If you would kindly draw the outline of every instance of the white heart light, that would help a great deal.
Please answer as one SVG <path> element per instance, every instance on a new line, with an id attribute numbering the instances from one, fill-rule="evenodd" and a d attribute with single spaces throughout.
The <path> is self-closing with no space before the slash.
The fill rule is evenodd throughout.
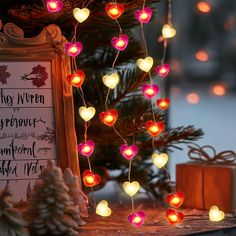
<path id="1" fill-rule="evenodd" d="M 104 200 L 100 201 L 97 205 L 96 210 L 96 214 L 100 215 L 101 216 L 106 217 L 110 216 L 112 212 L 110 208 L 108 206 L 108 202 Z"/>
<path id="2" fill-rule="evenodd" d="M 164 26 L 163 24 L 162 31 L 163 38 L 171 38 L 175 36 L 176 35 L 176 31 L 171 25 L 167 24 L 165 24 Z"/>
<path id="3" fill-rule="evenodd" d="M 114 73 L 110 75 L 106 75 L 102 77 L 102 82 L 103 80 L 104 85 L 111 89 L 114 89 L 119 82 L 119 75 L 116 73 Z"/>
<path id="4" fill-rule="evenodd" d="M 123 185 L 124 190 L 128 195 L 132 197 L 133 196 L 138 192 L 140 188 L 140 184 L 136 181 L 132 181 L 134 182 L 124 182 Z"/>
<path id="5" fill-rule="evenodd" d="M 159 168 L 161 168 L 165 166 L 168 161 L 168 155 L 166 153 L 162 153 L 160 154 L 154 153 L 152 156 L 152 160 L 154 165 Z"/>
<path id="6" fill-rule="evenodd" d="M 81 23 L 85 21 L 89 16 L 90 14 L 90 10 L 86 8 L 81 8 L 83 9 L 78 8 L 74 8 L 73 10 L 73 14 L 76 20 Z"/>
<path id="7" fill-rule="evenodd" d="M 143 59 L 138 59 L 137 62 L 137 66 L 142 70 L 146 72 L 149 72 L 153 65 L 153 58 L 151 57 L 147 57 Z"/>
<path id="8" fill-rule="evenodd" d="M 93 107 L 88 107 L 88 108 L 83 106 L 79 108 L 79 113 L 82 119 L 86 121 L 87 121 L 91 120 L 94 116 L 96 112 L 95 108 Z"/>
<path id="9" fill-rule="evenodd" d="M 212 206 L 209 211 L 209 215 L 210 221 L 214 221 L 215 222 L 223 220 L 225 218 L 225 214 L 222 210 L 221 212 L 217 206 Z"/>

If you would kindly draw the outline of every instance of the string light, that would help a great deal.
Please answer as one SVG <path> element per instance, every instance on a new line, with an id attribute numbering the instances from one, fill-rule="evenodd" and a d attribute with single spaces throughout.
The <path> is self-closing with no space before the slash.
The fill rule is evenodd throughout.
<path id="1" fill-rule="evenodd" d="M 109 208 L 108 203 L 106 200 L 104 200 L 100 201 L 97 205 L 96 210 L 96 214 L 101 215 L 99 216 L 107 217 L 111 215 L 112 213 L 111 209 Z"/>
<path id="2" fill-rule="evenodd" d="M 94 174 L 92 171 L 87 169 L 87 170 L 84 171 L 82 176 L 83 180 L 84 183 L 86 187 L 92 187 L 96 186 L 100 183 L 101 179 L 101 178 L 98 174 Z"/>
<path id="3" fill-rule="evenodd" d="M 82 52 L 83 47 L 82 43 L 78 42 L 69 42 L 65 44 L 65 48 L 68 54 L 69 55 L 73 57 L 75 57 L 80 54 L 81 50 Z"/>
<path id="4" fill-rule="evenodd" d="M 90 10 L 86 8 L 81 8 L 83 9 L 78 8 L 74 8 L 73 11 L 73 15 L 76 20 L 80 23 L 84 22 L 89 16 L 90 14 Z"/>
<path id="5" fill-rule="evenodd" d="M 99 116 L 100 119 L 102 123 L 103 123 L 108 126 L 113 126 L 117 120 L 118 118 L 118 114 L 117 110 L 113 109 L 111 109 L 100 113 Z"/>
<path id="6" fill-rule="evenodd" d="M 126 144 L 124 144 L 120 146 L 120 151 L 122 155 L 125 159 L 130 160 L 136 156 L 137 154 L 139 149 L 138 148 L 136 145 L 132 145 L 130 146 Z"/>
<path id="7" fill-rule="evenodd" d="M 151 120 L 150 120 L 146 122 L 146 129 L 151 136 L 154 137 L 158 136 L 158 135 L 164 131 L 165 127 L 164 123 L 161 121 L 155 122 Z"/>
<path id="8" fill-rule="evenodd" d="M 111 19 L 115 20 L 117 19 L 123 14 L 124 10 L 125 9 L 123 4 L 113 3 L 107 3 L 105 7 L 105 10 L 107 14 Z"/>
<path id="9" fill-rule="evenodd" d="M 88 140 L 83 143 L 80 143 L 78 146 L 78 152 L 82 155 L 88 157 L 90 157 L 91 156 L 93 152 L 95 147 L 95 143 L 91 140 Z"/>
<path id="10" fill-rule="evenodd" d="M 161 168 L 165 166 L 168 161 L 168 154 L 164 153 L 159 154 L 155 153 L 151 156 L 151 157 L 154 165 L 159 168 Z"/>
<path id="11" fill-rule="evenodd" d="M 64 5 L 62 1 L 58 0 L 46 0 L 46 4 L 48 11 L 52 13 L 61 11 Z"/>
<path id="12" fill-rule="evenodd" d="M 148 7 L 146 7 L 140 10 L 136 10 L 135 13 L 135 18 L 141 23 L 145 24 L 149 22 L 152 16 L 152 9 Z"/>
<path id="13" fill-rule="evenodd" d="M 184 218 L 184 214 L 182 212 L 178 212 L 173 209 L 168 209 L 166 212 L 166 218 L 169 222 L 171 224 L 181 224 Z"/>
<path id="14" fill-rule="evenodd" d="M 96 112 L 95 108 L 93 107 L 88 107 L 88 108 L 83 106 L 79 108 L 79 114 L 83 120 L 87 121 L 86 122 L 92 119 L 94 116 Z"/>
<path id="15" fill-rule="evenodd" d="M 159 87 L 157 85 L 153 84 L 144 84 L 142 87 L 142 91 L 146 98 L 151 99 L 157 95 L 159 91 Z"/>
<path id="16" fill-rule="evenodd" d="M 162 64 L 164 65 L 160 65 L 155 68 L 156 73 L 162 78 L 168 77 L 167 76 L 169 73 L 170 69 L 170 65 L 168 64 Z"/>
<path id="17" fill-rule="evenodd" d="M 162 35 L 164 39 L 166 39 L 173 38 L 176 34 L 176 30 L 169 24 L 165 24 L 164 26 L 163 24 L 162 31 Z"/>
<path id="18" fill-rule="evenodd" d="M 122 51 L 124 51 L 128 45 L 129 39 L 127 35 L 125 34 L 123 34 L 118 37 L 113 37 L 111 41 L 112 46 L 116 49 Z"/>
<path id="19" fill-rule="evenodd" d="M 106 75 L 102 77 L 102 82 L 103 80 L 104 85 L 111 89 L 114 89 L 117 85 L 119 82 L 119 75 L 116 73 L 114 73 L 110 75 Z"/>
<path id="20" fill-rule="evenodd" d="M 180 191 L 179 192 L 173 193 L 168 194 L 166 197 L 166 202 L 171 206 L 175 208 L 178 208 L 183 204 L 184 200 L 184 193 Z"/>
<path id="21" fill-rule="evenodd" d="M 129 222 L 136 227 L 138 227 L 142 226 L 145 220 L 145 213 L 142 211 L 138 211 L 140 212 L 130 214 L 128 217 Z"/>
<path id="22" fill-rule="evenodd" d="M 212 206 L 209 211 L 209 217 L 210 221 L 215 222 L 221 221 L 225 218 L 225 214 L 222 210 L 221 212 L 217 206 Z"/>
<path id="23" fill-rule="evenodd" d="M 127 182 L 123 183 L 123 187 L 125 192 L 130 196 L 132 197 L 138 192 L 140 188 L 140 184 L 136 181 L 132 181 L 134 182 Z"/>
<path id="24" fill-rule="evenodd" d="M 67 76 L 67 80 L 71 85 L 79 88 L 80 87 L 81 87 L 84 81 L 85 77 L 84 71 L 82 70 L 77 70 L 76 72 Z"/>
<path id="25" fill-rule="evenodd" d="M 141 58 L 137 60 L 137 65 L 141 70 L 145 72 L 149 72 L 153 65 L 153 58 L 151 57 L 147 57 L 143 59 Z"/>

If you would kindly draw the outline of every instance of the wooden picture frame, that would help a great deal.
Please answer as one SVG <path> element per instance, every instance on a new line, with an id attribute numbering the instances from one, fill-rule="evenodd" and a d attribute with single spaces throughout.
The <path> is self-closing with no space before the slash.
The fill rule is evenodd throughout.
<path id="1" fill-rule="evenodd" d="M 70 60 L 66 54 L 64 48 L 66 42 L 66 38 L 62 36 L 60 28 L 55 25 L 50 25 L 44 28 L 42 32 L 38 36 L 31 38 L 24 38 L 24 31 L 10 22 L 3 27 L 3 32 L 0 32 L 0 64 L 4 62 L 34 62 L 38 61 L 43 62 L 51 62 L 51 71 L 52 89 L 54 108 L 56 139 L 56 146 L 57 150 L 58 164 L 63 170 L 66 168 L 70 168 L 75 175 L 77 175 L 80 181 L 80 172 L 78 160 L 77 145 L 74 121 L 74 112 L 72 88 L 66 80 L 67 75 L 71 73 Z M 0 82 L 0 90 L 2 85 Z"/>

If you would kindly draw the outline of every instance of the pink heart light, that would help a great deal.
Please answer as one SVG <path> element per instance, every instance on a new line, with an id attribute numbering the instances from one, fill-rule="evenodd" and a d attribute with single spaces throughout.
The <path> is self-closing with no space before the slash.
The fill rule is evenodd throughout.
<path id="1" fill-rule="evenodd" d="M 82 52 L 83 47 L 82 43 L 78 42 L 69 42 L 65 44 L 65 48 L 68 54 L 69 55 L 73 57 L 75 57 L 80 54 L 81 50 Z"/>
<path id="2" fill-rule="evenodd" d="M 165 64 L 158 66 L 155 68 L 156 72 L 160 77 L 165 78 L 169 73 L 170 69 L 170 65 L 168 64 Z"/>
<path id="3" fill-rule="evenodd" d="M 129 222 L 135 226 L 136 227 L 138 227 L 142 226 L 145 220 L 145 213 L 142 211 L 138 211 L 140 212 L 134 213 L 129 215 L 128 218 Z"/>
<path id="4" fill-rule="evenodd" d="M 127 144 L 124 144 L 120 146 L 120 151 L 123 157 L 128 160 L 132 159 L 138 152 L 138 147 L 135 145 L 128 146 Z"/>
<path id="5" fill-rule="evenodd" d="M 95 147 L 95 143 L 91 140 L 87 140 L 86 142 L 82 143 L 81 142 L 78 146 L 78 152 L 82 155 L 87 157 L 91 156 L 93 152 Z"/>
<path id="6" fill-rule="evenodd" d="M 157 95 L 159 91 L 159 87 L 157 85 L 153 84 L 144 84 L 142 87 L 142 91 L 146 98 L 151 99 Z"/>
<path id="7" fill-rule="evenodd" d="M 58 0 L 46 0 L 46 4 L 48 11 L 54 13 L 52 12 L 56 12 L 61 11 L 64 5 L 62 1 Z"/>
<path id="8" fill-rule="evenodd" d="M 119 37 L 113 37 L 111 41 L 112 46 L 116 49 L 122 51 L 124 51 L 128 45 L 129 39 L 127 35 L 125 34 L 121 34 L 123 35 L 119 35 Z"/>
<path id="9" fill-rule="evenodd" d="M 148 7 L 146 7 L 141 10 L 136 10 L 135 14 L 135 18 L 141 23 L 148 23 L 150 20 L 152 16 L 152 9 Z"/>

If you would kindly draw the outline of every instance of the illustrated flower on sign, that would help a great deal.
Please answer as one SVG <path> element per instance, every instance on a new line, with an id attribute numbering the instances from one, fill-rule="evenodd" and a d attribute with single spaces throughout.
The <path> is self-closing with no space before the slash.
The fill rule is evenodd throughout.
<path id="1" fill-rule="evenodd" d="M 31 80 L 33 85 L 34 86 L 38 87 L 38 88 L 43 86 L 47 84 L 45 82 L 48 78 L 48 74 L 45 67 L 41 65 L 38 65 L 32 68 L 32 72 L 28 74 L 24 74 L 21 78 L 23 79 L 21 80 Z"/>
<path id="2" fill-rule="evenodd" d="M 0 65 L 0 82 L 3 84 L 7 84 L 7 80 L 11 75 L 8 71 L 8 66 L 6 65 Z"/>

